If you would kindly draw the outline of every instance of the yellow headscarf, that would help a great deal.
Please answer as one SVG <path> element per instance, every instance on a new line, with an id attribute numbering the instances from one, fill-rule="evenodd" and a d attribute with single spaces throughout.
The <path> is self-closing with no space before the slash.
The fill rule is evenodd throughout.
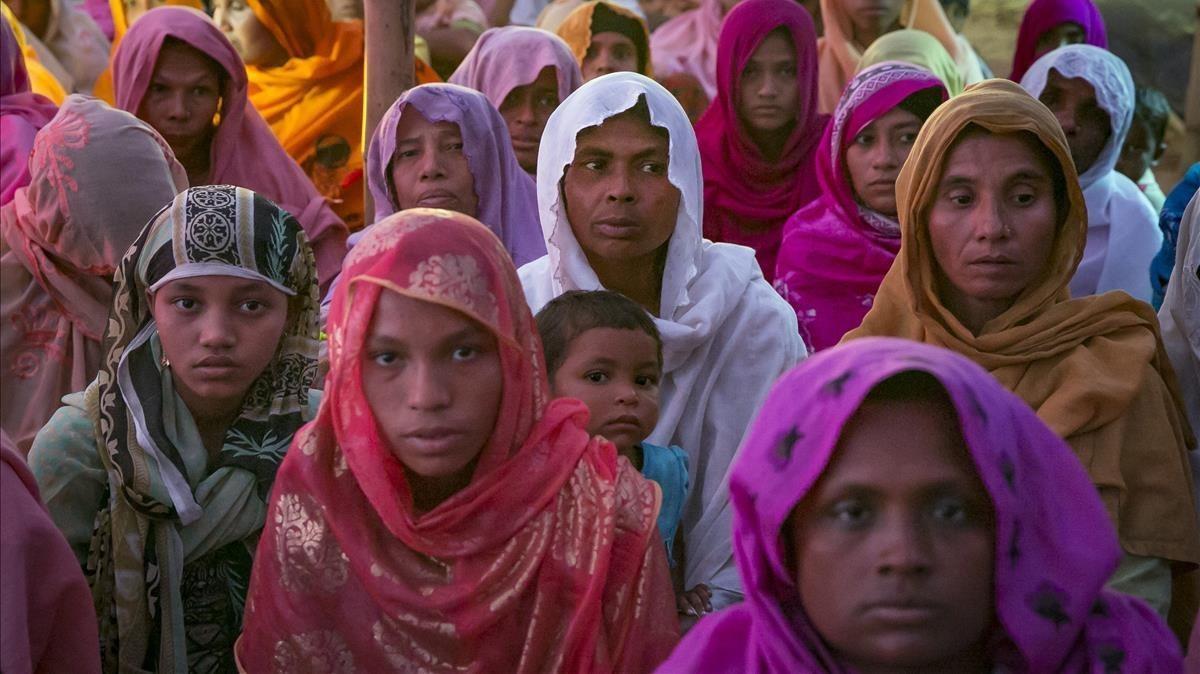
<path id="1" fill-rule="evenodd" d="M 23 27 L 5 3 L 0 3 L 0 12 L 12 31 L 23 55 L 32 91 L 47 97 L 57 105 L 61 105 L 66 97 L 67 93 L 62 85 L 44 65 L 38 61 L 36 53 L 32 46 L 25 41 Z"/>
<path id="2" fill-rule="evenodd" d="M 564 0 L 549 4 L 539 18 L 538 27 L 547 30 L 554 30 L 568 45 L 581 67 L 592 40 L 592 22 L 594 13 L 600 1 L 579 2 L 575 0 Z M 653 77 L 650 53 L 650 39 L 648 29 L 643 19 L 627 9 L 614 3 L 604 2 L 605 8 L 614 14 L 631 20 L 641 27 L 642 37 L 629 36 L 641 52 L 639 56 L 639 64 L 644 64 L 641 74 L 649 77 Z M 549 27 L 556 21 L 561 21 L 556 28 Z M 562 18 L 564 12 L 569 12 Z"/>
<path id="3" fill-rule="evenodd" d="M 861 326 L 844 337 L 895 336 L 944 347 L 967 356 L 985 368 L 1036 411 L 1039 417 L 1072 446 L 1100 493 L 1117 528 L 1124 549 L 1131 554 L 1193 563 L 1200 560 L 1200 543 L 1187 454 L 1191 442 L 1175 379 L 1159 338 L 1157 318 L 1149 306 L 1121 292 L 1070 300 L 1067 285 L 1081 259 L 1086 241 L 1087 211 L 1065 137 L 1051 111 L 1014 83 L 1004 80 L 989 80 L 971 87 L 936 110 L 924 125 L 897 181 L 897 200 L 903 245 Z M 926 219 L 952 145 L 968 125 L 975 125 L 996 134 L 1030 132 L 1051 151 L 1065 178 L 1068 209 L 1058 232 L 1050 262 L 1040 279 L 1031 284 L 1008 310 L 985 324 L 976 336 L 941 302 Z"/>
<path id="4" fill-rule="evenodd" d="M 904 29 L 881 36 L 862 54 L 856 73 L 876 64 L 887 61 L 900 61 L 921 67 L 935 74 L 945 85 L 950 97 L 956 96 L 962 92 L 964 87 L 962 76 L 947 50 L 931 35 L 923 31 L 912 29 Z"/>

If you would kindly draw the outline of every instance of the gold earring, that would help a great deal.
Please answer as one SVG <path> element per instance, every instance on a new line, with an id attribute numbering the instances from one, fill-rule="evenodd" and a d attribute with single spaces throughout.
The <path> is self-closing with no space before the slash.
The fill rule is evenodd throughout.
<path id="1" fill-rule="evenodd" d="M 170 362 L 165 353 L 163 353 L 160 358 L 160 365 L 165 369 L 170 367 Z"/>

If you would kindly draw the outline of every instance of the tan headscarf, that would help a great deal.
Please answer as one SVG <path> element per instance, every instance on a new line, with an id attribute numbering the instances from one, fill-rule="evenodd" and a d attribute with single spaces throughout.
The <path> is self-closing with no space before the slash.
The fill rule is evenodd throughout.
<path id="1" fill-rule="evenodd" d="M 1011 81 L 993 79 L 971 87 L 936 110 L 923 127 L 896 184 L 902 247 L 862 324 L 842 341 L 870 336 L 896 336 L 949 348 L 973 359 L 1034 408 L 1039 417 L 1070 444 L 1089 473 L 1119 531 L 1123 548 L 1131 554 L 1188 562 L 1200 562 L 1200 544 L 1186 449 L 1192 441 L 1182 409 L 1175 378 L 1162 346 L 1156 318 L 1150 307 L 1120 291 L 1071 300 L 1066 287 L 1081 258 L 1086 238 L 1086 208 L 1064 134 L 1051 112 Z M 1028 287 L 1008 310 L 985 324 L 976 336 L 940 301 L 926 215 L 935 195 L 951 145 L 970 123 L 995 133 L 1031 132 L 1051 151 L 1065 178 L 1068 207 L 1044 275 Z"/>

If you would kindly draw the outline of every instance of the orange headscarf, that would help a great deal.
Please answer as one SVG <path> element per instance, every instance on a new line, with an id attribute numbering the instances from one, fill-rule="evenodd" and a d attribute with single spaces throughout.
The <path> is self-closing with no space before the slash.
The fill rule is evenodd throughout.
<path id="1" fill-rule="evenodd" d="M 23 28 L 6 4 L 0 3 L 0 13 L 9 26 L 24 58 L 32 92 L 43 95 L 57 105 L 61 105 L 66 97 L 66 91 L 56 78 L 43 64 L 38 61 L 36 53 L 32 46 L 25 41 Z"/>
<path id="2" fill-rule="evenodd" d="M 349 255 L 329 313 L 330 369 L 318 418 L 297 434 L 276 477 L 270 510 L 257 553 L 237 657 L 245 671 L 590 672 L 649 672 L 672 650 L 678 638 L 674 604 L 663 548 L 655 524 L 661 494 L 604 440 L 585 433 L 587 409 L 576 400 L 550 400 L 540 341 L 509 253 L 487 228 L 464 214 L 413 208 L 375 223 Z M 404 468 L 380 433 L 361 384 L 364 352 L 379 297 L 388 291 L 455 310 L 493 333 L 498 343 L 504 391 L 493 432 L 481 450 L 470 484 L 428 512 L 416 512 Z"/>
<path id="3" fill-rule="evenodd" d="M 1123 549 L 1132 554 L 1191 563 L 1200 562 L 1200 542 L 1187 454 L 1190 438 L 1173 372 L 1165 355 L 1152 308 L 1120 291 L 1071 300 L 1066 286 L 1081 260 L 1086 239 L 1087 211 L 1063 130 L 1048 109 L 1013 82 L 992 79 L 972 86 L 937 109 L 924 125 L 896 184 L 902 244 L 898 255 L 861 326 L 844 337 L 895 336 L 945 347 L 973 359 L 1032 407 L 1041 419 L 1072 446 L 1097 488 L 1119 533 Z M 927 219 L 951 146 L 968 125 L 975 125 L 995 134 L 1030 132 L 1051 152 L 1065 179 L 1067 207 L 1047 269 L 1017 299 L 1014 305 L 973 334 L 941 301 Z"/>

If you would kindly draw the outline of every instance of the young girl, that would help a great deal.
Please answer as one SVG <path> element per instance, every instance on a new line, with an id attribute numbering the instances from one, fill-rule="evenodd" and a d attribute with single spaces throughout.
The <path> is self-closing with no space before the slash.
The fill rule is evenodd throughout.
<path id="1" fill-rule="evenodd" d="M 319 417 L 298 435 L 281 468 L 251 585 L 246 626 L 236 653 L 245 671 L 387 671 L 396 670 L 518 672 L 649 672 L 669 653 L 678 637 L 664 548 L 655 532 L 659 495 L 608 442 L 585 432 L 586 408 L 576 400 L 550 400 L 540 344 L 512 263 L 500 241 L 477 221 L 449 211 L 414 208 L 376 223 L 349 256 L 330 313 L 330 371 Z"/>
<path id="2" fill-rule="evenodd" d="M 1121 553 L 1097 493 L 1073 453 L 1021 399 L 1009 393 L 985 370 L 947 350 L 895 339 L 870 339 L 822 352 L 781 379 L 764 405 L 740 453 L 730 480 L 737 558 L 747 595 L 745 603 L 701 620 L 659 672 L 948 672 L 1181 672 L 1179 645 L 1162 620 L 1139 600 L 1103 588 Z"/>
<path id="3" fill-rule="evenodd" d="M 239 631 L 253 548 L 265 519 L 267 494 L 293 433 L 313 416 L 316 401 L 309 389 L 316 369 L 318 296 L 312 255 L 299 224 L 285 211 L 253 192 L 230 186 L 206 186 L 183 191 L 149 223 L 116 272 L 114 297 L 103 344 L 104 358 L 98 377 L 84 392 L 71 395 L 36 438 L 29 459 L 49 511 L 87 571 L 99 620 L 104 671 L 227 672 L 234 668 L 232 647 Z"/>
<path id="4" fill-rule="evenodd" d="M 682 589 L 683 547 L 679 525 L 688 487 L 688 454 L 677 446 L 663 447 L 644 441 L 658 423 L 659 385 L 662 374 L 662 342 L 651 316 L 634 302 L 616 292 L 602 291 L 570 291 L 549 302 L 535 317 L 545 355 L 552 395 L 584 401 L 589 410 L 588 433 L 606 438 L 616 446 L 619 454 L 661 488 L 663 503 L 656 523 L 665 543 L 678 595 L 678 611 L 695 617 L 710 609 L 708 587 L 701 584 L 685 593 Z"/>

